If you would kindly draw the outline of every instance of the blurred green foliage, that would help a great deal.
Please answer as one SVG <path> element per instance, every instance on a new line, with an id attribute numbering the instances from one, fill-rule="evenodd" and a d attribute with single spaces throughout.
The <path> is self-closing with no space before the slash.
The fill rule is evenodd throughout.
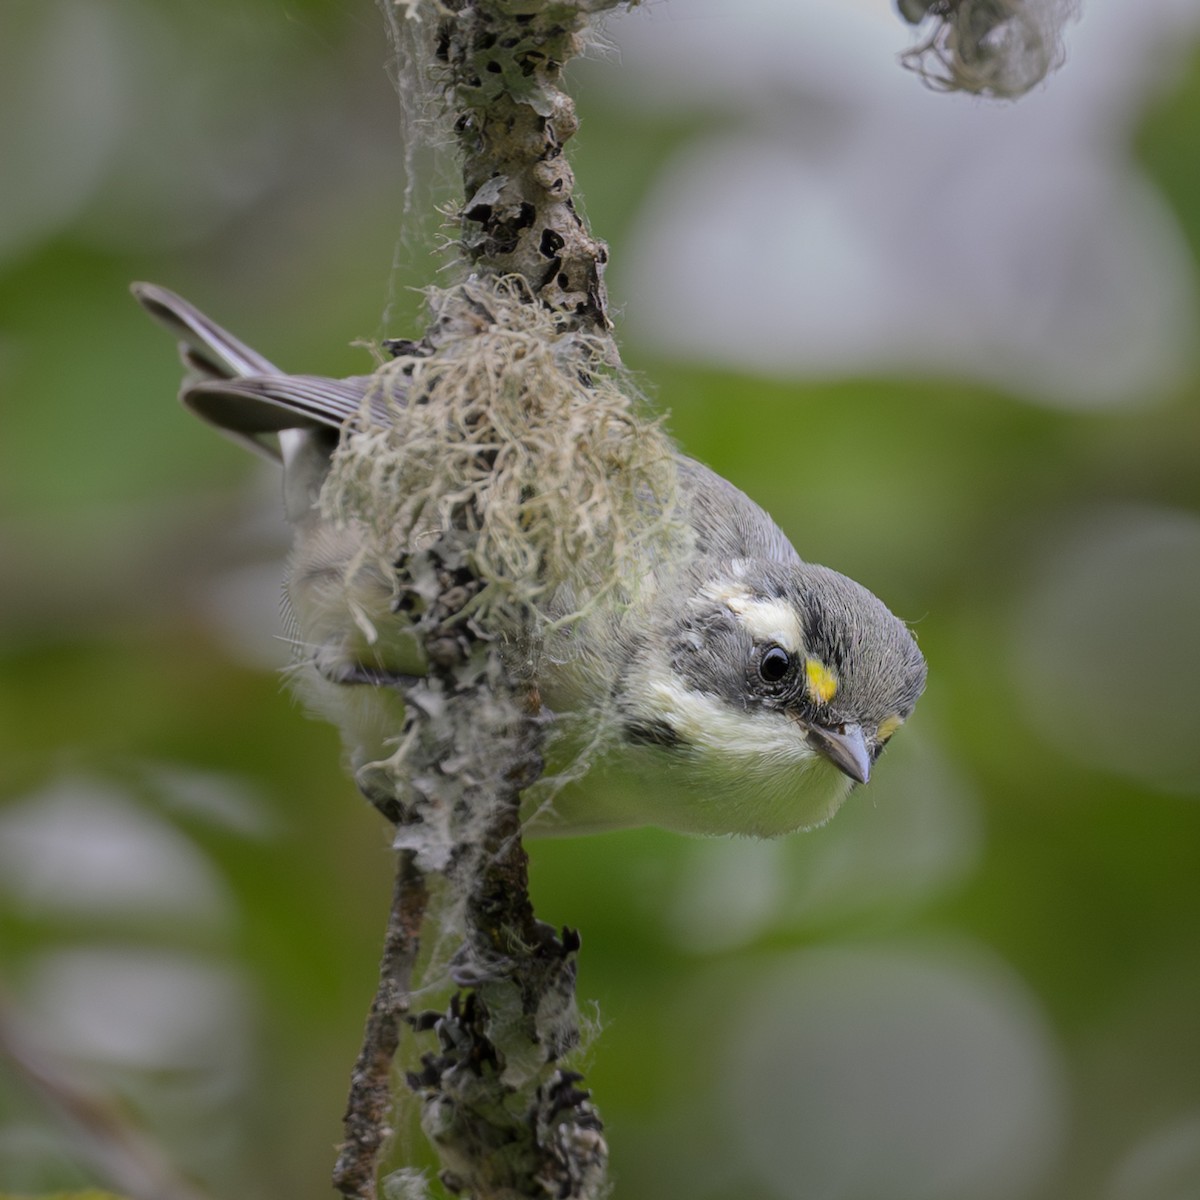
<path id="1" fill-rule="evenodd" d="M 221 1196 L 324 1196 L 390 891 L 387 833 L 341 773 L 335 733 L 307 718 L 282 685 L 265 631 L 257 660 L 236 626 L 271 627 L 271 589 L 239 585 L 275 574 L 284 554 L 270 474 L 174 405 L 179 372 L 170 348 L 125 292 L 135 277 L 173 286 L 288 368 L 334 374 L 365 368 L 368 353 L 348 343 L 418 329 L 418 287 L 433 278 L 432 219 L 404 207 L 397 112 L 375 9 L 327 1 L 101 5 L 127 42 L 93 47 L 73 76 L 84 102 L 108 63 L 122 83 L 107 134 L 43 104 L 12 112 L 33 164 L 79 154 L 84 136 L 110 138 L 110 156 L 68 196 L 46 170 L 59 211 L 52 221 L 30 175 L 28 209 L 0 214 L 0 480 L 0 968 L 14 1005 L 81 1075 L 116 1091 L 182 1168 Z M 1046 679 L 1021 656 L 1031 588 L 1093 517 L 1200 511 L 1200 372 L 1156 406 L 1070 413 L 966 382 L 942 379 L 766 380 L 662 359 L 635 342 L 630 354 L 685 448 L 754 494 L 809 556 L 862 580 L 914 623 L 932 668 L 928 696 L 879 776 L 826 830 L 769 847 L 691 841 L 648 830 L 531 845 L 534 893 L 542 918 L 582 929 L 579 997 L 603 1027 L 580 1057 L 609 1130 L 618 1196 L 737 1200 L 749 1194 L 893 1200 L 915 1194 L 904 1178 L 793 1191 L 754 1155 L 729 1093 L 756 1053 L 743 1013 L 772 1029 L 765 978 L 782 964 L 814 965 L 813 987 L 850 988 L 829 963 L 880 970 L 908 955 L 965 981 L 1037 1050 L 1045 1079 L 1027 1087 L 1045 1143 L 995 1143 L 1033 1167 L 968 1196 L 1167 1200 L 1166 1177 L 1195 1181 L 1200 1170 L 1200 769 L 1174 786 L 1070 748 L 1094 734 L 1121 743 L 1123 708 L 1155 709 L 1157 679 L 1134 629 L 1113 634 L 1112 724 L 1037 708 Z M 631 121 L 585 91 L 577 163 L 589 219 L 620 261 L 624 233 L 659 162 L 709 115 Z M 1200 58 L 1139 118 L 1133 147 L 1200 252 Z M 29 1192 L 104 1182 L 21 1079 L 0 1067 L 0 1186 Z M 175 1004 L 181 963 L 233 992 L 229 1008 L 185 1013 L 144 1046 L 123 1032 L 120 979 L 86 984 L 84 950 L 129 957 Z M 39 1 L 0 14 L 0 65 L 84 35 L 80 6 Z M 138 880 L 139 863 L 86 825 L 88 797 L 175 854 L 180 890 Z M 154 107 L 166 81 L 143 67 L 159 51 L 197 106 L 223 96 L 223 119 L 178 130 Z M 212 200 L 205 219 L 190 229 L 127 149 L 137 139 L 160 173 Z M 928 1028 L 931 1086 L 962 1086 Z M 401 1129 L 396 1161 L 431 1162 L 411 1129 Z M 1195 623 L 1162 660 L 1196 662 Z M 786 1111 L 791 1083 L 763 1079 L 757 1092 Z M 110 905 L 104 864 L 134 899 Z"/>

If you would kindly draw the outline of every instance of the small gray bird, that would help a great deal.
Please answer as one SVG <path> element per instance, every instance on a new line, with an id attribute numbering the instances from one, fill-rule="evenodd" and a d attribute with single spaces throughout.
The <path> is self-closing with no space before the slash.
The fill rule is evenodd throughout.
<path id="1" fill-rule="evenodd" d="M 604 713 L 615 729 L 616 770 L 654 771 L 652 787 L 591 789 L 582 799 L 562 798 L 549 819 L 560 833 L 645 823 L 689 833 L 773 836 L 821 824 L 832 816 L 854 783 L 866 784 L 882 748 L 911 713 L 925 685 L 926 665 L 908 628 L 865 588 L 830 569 L 804 562 L 768 515 L 736 487 L 695 461 L 679 455 L 679 516 L 694 534 L 677 560 L 647 563 L 651 579 L 635 604 L 606 603 L 572 630 L 571 654 L 536 654 L 538 694 L 553 713 Z M 340 435 L 371 393 L 371 375 L 336 379 L 283 373 L 179 297 L 155 285 L 138 283 L 132 291 L 148 312 L 180 338 L 181 356 L 191 371 L 180 397 L 197 415 L 283 464 L 285 512 L 296 533 L 286 592 L 303 656 L 304 692 L 316 708 L 340 727 L 354 770 L 392 754 L 403 720 L 403 703 L 388 677 L 423 673 L 422 652 L 402 615 L 393 612 L 394 582 L 370 565 L 346 571 L 361 547 L 355 529 L 322 519 L 317 499 Z"/>

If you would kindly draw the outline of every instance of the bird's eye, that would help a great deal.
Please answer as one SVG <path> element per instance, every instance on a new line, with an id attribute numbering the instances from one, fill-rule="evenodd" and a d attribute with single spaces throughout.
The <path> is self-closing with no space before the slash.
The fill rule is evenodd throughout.
<path id="1" fill-rule="evenodd" d="M 759 664 L 759 674 L 764 681 L 770 683 L 776 683 L 782 680 L 791 668 L 792 662 L 791 656 L 785 650 L 778 646 L 771 646 L 763 654 Z"/>

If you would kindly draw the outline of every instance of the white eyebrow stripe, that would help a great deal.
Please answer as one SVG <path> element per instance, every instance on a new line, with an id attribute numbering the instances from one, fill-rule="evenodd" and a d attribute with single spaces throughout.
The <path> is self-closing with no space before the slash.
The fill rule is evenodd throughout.
<path id="1" fill-rule="evenodd" d="M 793 607 L 783 599 L 758 597 L 741 584 L 720 583 L 707 586 L 704 595 L 724 605 L 741 619 L 744 626 L 757 641 L 776 643 L 791 653 L 799 653 L 803 641 L 800 621 Z"/>

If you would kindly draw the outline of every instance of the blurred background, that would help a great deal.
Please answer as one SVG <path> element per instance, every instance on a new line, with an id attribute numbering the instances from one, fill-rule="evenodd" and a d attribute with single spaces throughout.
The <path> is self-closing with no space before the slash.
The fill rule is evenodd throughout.
<path id="1" fill-rule="evenodd" d="M 896 61 L 913 37 L 884 0 L 661 0 L 608 22 L 608 45 L 572 72 L 583 123 L 573 154 L 588 218 L 613 251 L 608 281 L 624 350 L 684 445 L 770 508 L 804 555 L 860 579 L 914 625 L 931 666 L 929 693 L 872 782 L 822 831 L 769 843 L 691 840 L 647 830 L 531 844 L 534 896 L 543 919 L 583 930 L 579 997 L 600 1032 L 580 1059 L 610 1131 L 617 1197 L 685 1200 L 1191 1200 L 1200 1195 L 1200 379 L 1196 258 L 1200 245 L 1200 0 L 1087 0 L 1060 73 L 1015 105 L 933 93 Z M 115 1094 L 179 1168 L 216 1197 L 325 1197 L 348 1077 L 373 984 L 391 880 L 387 830 L 341 773 L 335 733 L 307 717 L 283 686 L 276 609 L 284 536 L 275 473 L 190 418 L 174 400 L 180 373 L 170 341 L 128 297 L 132 278 L 174 287 L 288 369 L 335 374 L 367 369 L 366 341 L 420 330 L 419 288 L 439 271 L 425 155 L 407 159 L 383 15 L 367 0 L 6 0 L 0 10 L 0 961 L 9 1022 L 76 1079 Z M 0 1062 L 0 1189 L 34 1192 L 103 1181 L 83 1141 Z M 405 1132 L 396 1161 L 430 1161 Z"/>

